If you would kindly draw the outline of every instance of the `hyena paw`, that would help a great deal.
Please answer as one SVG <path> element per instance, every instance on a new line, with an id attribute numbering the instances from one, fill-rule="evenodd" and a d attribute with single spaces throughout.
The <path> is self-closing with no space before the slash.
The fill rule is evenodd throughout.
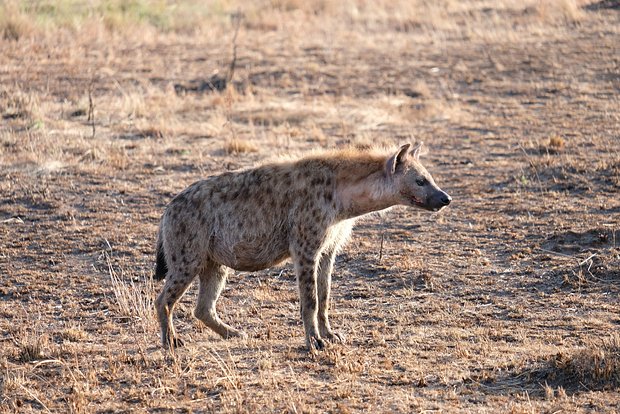
<path id="1" fill-rule="evenodd" d="M 175 337 L 171 337 L 170 339 L 165 341 L 163 344 L 164 348 L 169 350 L 173 350 L 177 348 L 183 347 L 185 344 L 183 343 L 185 342 L 180 339 Z"/>
<path id="2" fill-rule="evenodd" d="M 231 328 L 231 329 L 228 330 L 224 336 L 225 339 L 238 338 L 244 339 L 242 340 L 248 339 L 248 335 L 246 332 Z"/>
<path id="3" fill-rule="evenodd" d="M 313 336 L 309 339 L 308 343 L 308 347 L 310 351 L 317 350 L 317 351 L 321 351 L 325 349 L 326 345 L 324 340 L 318 337 Z"/>
<path id="4" fill-rule="evenodd" d="M 322 337 L 332 343 L 339 343 L 343 344 L 346 342 L 346 338 L 344 334 L 340 332 L 336 332 L 330 330 L 330 331 L 326 332 L 322 334 Z"/>

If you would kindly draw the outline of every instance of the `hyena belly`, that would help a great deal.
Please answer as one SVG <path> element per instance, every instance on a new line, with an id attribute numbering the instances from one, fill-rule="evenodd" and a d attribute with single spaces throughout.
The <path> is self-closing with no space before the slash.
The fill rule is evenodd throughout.
<path id="1" fill-rule="evenodd" d="M 261 270 L 272 266 L 290 257 L 289 244 L 289 226 L 288 219 L 290 207 L 286 200 L 270 197 L 269 185 L 256 179 L 256 170 L 233 176 L 229 182 L 213 182 L 212 197 L 206 199 L 201 207 L 204 215 L 209 214 L 212 220 L 208 220 L 208 229 L 200 229 L 210 235 L 207 246 L 203 246 L 204 253 L 210 260 L 236 270 L 247 271 Z M 260 194 L 266 195 L 262 200 Z"/>
<path id="2" fill-rule="evenodd" d="M 229 229 L 236 226 L 222 226 L 218 234 L 213 238 L 210 253 L 212 260 L 216 262 L 239 271 L 253 271 L 265 269 L 275 265 L 290 257 L 289 245 L 287 232 L 282 228 L 275 227 L 271 229 L 265 229 L 261 231 L 243 232 L 236 234 L 231 234 Z"/>
<path id="3" fill-rule="evenodd" d="M 310 186 L 299 173 L 295 178 L 287 167 L 272 166 L 242 172 L 222 174 L 192 184 L 172 201 L 165 215 L 164 232 L 165 246 L 177 246 L 178 256 L 182 256 L 188 262 L 206 265 L 212 262 L 237 270 L 246 271 L 260 270 L 276 265 L 291 256 L 292 230 L 301 221 L 311 223 L 321 211 L 321 197 L 330 190 L 323 188 L 310 190 Z M 319 233 L 325 230 L 324 223 L 313 227 L 317 237 L 324 238 Z M 326 247 L 333 242 L 325 237 Z M 168 255 L 172 249 L 165 248 Z"/>

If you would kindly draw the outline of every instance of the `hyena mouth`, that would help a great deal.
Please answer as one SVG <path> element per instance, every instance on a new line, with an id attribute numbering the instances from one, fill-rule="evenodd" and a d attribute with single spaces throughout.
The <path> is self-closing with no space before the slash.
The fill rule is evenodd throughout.
<path id="1" fill-rule="evenodd" d="M 411 203 L 411 206 L 418 207 L 428 211 L 436 212 L 440 210 L 444 206 L 435 206 L 428 203 L 422 201 L 414 195 L 403 191 L 401 191 L 400 194 Z"/>
<path id="2" fill-rule="evenodd" d="M 418 206 L 426 209 L 428 208 L 425 203 L 421 201 L 416 197 L 412 194 L 401 191 L 400 194 L 405 198 L 411 202 L 413 206 Z"/>

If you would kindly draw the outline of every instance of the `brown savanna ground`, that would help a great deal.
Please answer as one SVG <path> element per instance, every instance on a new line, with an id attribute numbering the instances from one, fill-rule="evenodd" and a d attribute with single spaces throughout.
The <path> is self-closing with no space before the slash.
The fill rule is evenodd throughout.
<path id="1" fill-rule="evenodd" d="M 620 3 L 616 0 L 599 1 L 346 1 L 169 2 L 144 0 L 131 2 L 1 2 L 0 16 L 0 412 L 394 412 L 575 413 L 620 411 L 620 197 Z M 438 182 L 455 200 L 439 215 L 402 208 L 364 219 L 336 263 L 333 295 L 332 322 L 349 340 L 318 354 L 306 353 L 292 266 L 231 276 L 219 308 L 223 319 L 247 331 L 250 339 L 223 341 L 192 318 L 196 288 L 189 289 L 176 313 L 177 329 L 187 345 L 171 356 L 161 350 L 152 304 L 161 284 L 151 281 L 157 224 L 165 205 L 183 188 L 204 176 L 314 149 L 378 143 L 394 146 L 423 140 L 428 148 L 425 163 Z M 223 92 L 209 90 L 215 75 L 223 77 L 231 60 L 236 17 L 243 14 L 236 39 L 237 57 L 233 80 Z"/>

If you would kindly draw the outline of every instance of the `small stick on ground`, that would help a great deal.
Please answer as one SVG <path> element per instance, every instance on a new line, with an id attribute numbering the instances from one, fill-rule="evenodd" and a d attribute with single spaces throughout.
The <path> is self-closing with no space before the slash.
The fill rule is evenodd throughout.
<path id="1" fill-rule="evenodd" d="M 228 71 L 226 78 L 226 85 L 230 84 L 233 76 L 236 64 L 237 56 L 237 38 L 241 22 L 243 18 L 243 14 L 239 11 L 231 16 L 235 26 L 232 41 L 232 56 Z"/>
<path id="2" fill-rule="evenodd" d="M 87 121 L 91 123 L 92 134 L 91 138 L 95 138 L 96 130 L 95 123 L 94 104 L 92 96 L 92 92 L 93 86 L 95 82 L 95 77 L 93 76 L 89 84 L 88 91 L 88 97 L 89 103 L 88 116 Z"/>

